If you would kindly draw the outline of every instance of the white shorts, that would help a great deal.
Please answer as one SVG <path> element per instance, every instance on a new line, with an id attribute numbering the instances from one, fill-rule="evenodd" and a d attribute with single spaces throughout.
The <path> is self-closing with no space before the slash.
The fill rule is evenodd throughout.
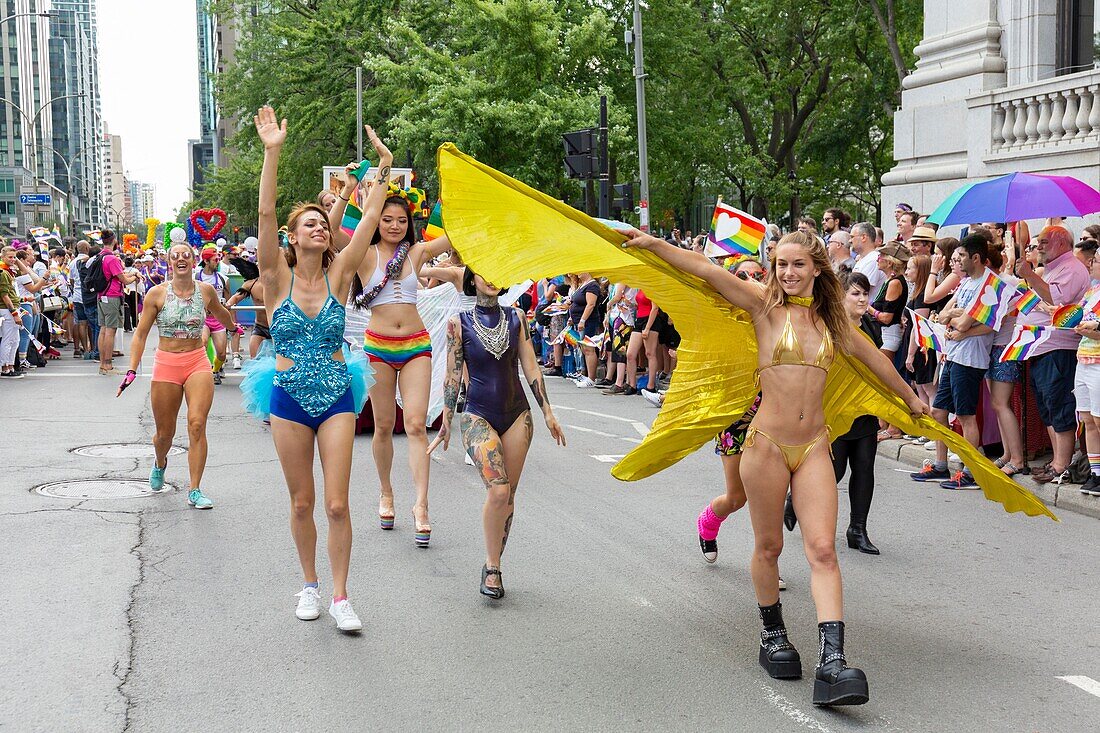
<path id="1" fill-rule="evenodd" d="M 1087 412 L 1100 418 L 1100 364 L 1084 364 L 1078 363 L 1075 372 L 1075 379 L 1074 394 L 1076 401 L 1076 408 L 1078 412 Z"/>
<path id="2" fill-rule="evenodd" d="M 897 353 L 900 346 L 902 333 L 900 324 L 894 324 L 889 326 L 885 326 L 881 329 L 882 343 L 881 349 Z"/>

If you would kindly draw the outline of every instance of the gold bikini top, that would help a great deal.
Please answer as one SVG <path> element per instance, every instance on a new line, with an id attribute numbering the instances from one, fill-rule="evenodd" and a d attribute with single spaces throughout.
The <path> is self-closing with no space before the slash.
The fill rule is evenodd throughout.
<path id="1" fill-rule="evenodd" d="M 765 369 L 779 365 L 798 365 L 818 368 L 827 372 L 834 359 L 834 347 L 832 339 L 826 327 L 817 354 L 812 362 L 807 362 L 791 321 L 790 308 L 788 304 L 785 324 L 782 332 L 773 350 L 771 363 L 757 369 L 755 373 L 756 378 Z M 812 306 L 812 298 L 789 296 L 788 302 L 807 307 Z"/>

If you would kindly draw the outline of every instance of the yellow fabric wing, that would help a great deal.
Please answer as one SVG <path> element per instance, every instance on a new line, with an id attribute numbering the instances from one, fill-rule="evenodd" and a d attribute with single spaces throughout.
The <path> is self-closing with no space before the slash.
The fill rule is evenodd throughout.
<path id="1" fill-rule="evenodd" d="M 626 237 L 576 210 L 469 157 L 448 142 L 438 149 L 441 198 L 447 202 L 446 232 L 455 247 L 474 270 L 498 286 L 570 272 L 585 272 L 643 289 L 658 306 L 669 313 L 681 335 L 677 366 L 662 408 L 645 440 L 611 470 L 621 480 L 637 480 L 654 474 L 697 450 L 745 412 L 757 394 L 752 371 L 757 367 L 757 346 L 752 323 L 745 312 L 732 306 L 702 280 L 675 269 L 651 253 L 619 247 Z M 845 434 L 856 417 L 872 413 L 911 434 L 944 440 L 969 466 L 987 498 L 1002 504 L 1007 511 L 1056 518 L 1037 496 L 1015 483 L 959 436 L 926 417 L 913 421 L 904 402 L 857 360 L 839 353 L 829 373 L 823 404 L 832 435 Z"/>

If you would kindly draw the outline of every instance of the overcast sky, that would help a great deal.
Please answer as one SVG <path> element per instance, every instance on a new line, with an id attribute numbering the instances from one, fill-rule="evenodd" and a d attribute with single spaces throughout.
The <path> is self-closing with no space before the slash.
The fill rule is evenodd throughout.
<path id="1" fill-rule="evenodd" d="M 199 117 L 196 24 L 196 0 L 98 0 L 99 65 L 103 115 L 110 132 L 122 136 L 123 165 L 132 178 L 156 185 L 157 219 L 168 220 L 172 218 L 174 210 L 189 198 L 189 184 L 187 140 L 199 137 Z"/>

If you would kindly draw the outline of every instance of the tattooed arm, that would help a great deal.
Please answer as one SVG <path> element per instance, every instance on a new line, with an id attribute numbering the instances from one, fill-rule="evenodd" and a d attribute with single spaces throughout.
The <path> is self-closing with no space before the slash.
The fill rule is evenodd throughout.
<path id="1" fill-rule="evenodd" d="M 561 427 L 553 413 L 548 397 L 542 372 L 539 368 L 533 346 L 526 314 L 522 309 L 516 308 L 521 326 L 520 358 L 522 369 L 537 403 L 542 410 L 547 427 L 557 443 L 564 446 L 567 442 Z"/>
<path id="2" fill-rule="evenodd" d="M 449 320 L 447 328 L 447 369 L 444 384 L 444 402 L 443 419 L 439 434 L 442 439 L 444 450 L 448 448 L 451 432 L 451 425 L 456 408 L 462 379 L 464 356 L 462 349 L 462 337 L 461 324 L 458 316 L 454 316 Z"/>

